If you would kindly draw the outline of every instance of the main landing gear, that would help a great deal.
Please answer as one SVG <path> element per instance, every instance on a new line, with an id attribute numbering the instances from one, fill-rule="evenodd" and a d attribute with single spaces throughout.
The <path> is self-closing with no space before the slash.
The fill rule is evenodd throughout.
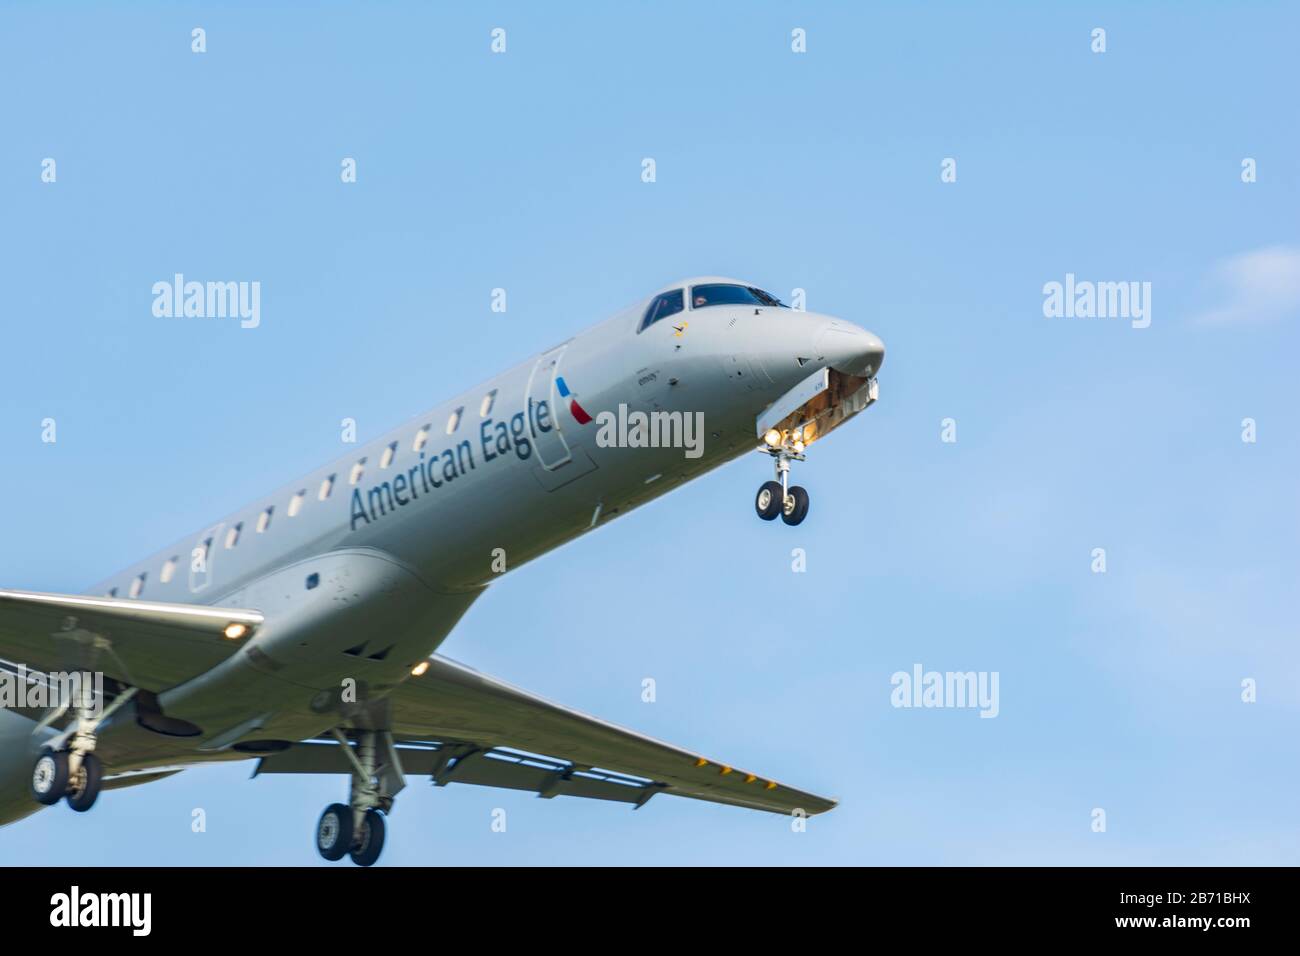
<path id="1" fill-rule="evenodd" d="M 759 487 L 755 500 L 755 510 L 762 520 L 771 521 L 779 515 L 786 524 L 792 526 L 800 524 L 807 515 L 809 507 L 809 495 L 803 487 L 789 485 L 790 462 L 806 460 L 800 446 L 783 445 L 775 447 L 760 446 L 760 450 L 772 455 L 775 461 L 776 479 L 765 482 Z"/>
<path id="2" fill-rule="evenodd" d="M 391 811 L 394 796 L 406 785 L 390 732 L 366 730 L 353 732 L 355 748 L 341 729 L 332 731 L 352 766 L 349 804 L 332 803 L 324 811 L 317 825 L 316 842 L 318 852 L 326 860 L 337 861 L 348 855 L 356 865 L 369 867 L 377 861 L 382 851 L 386 834 L 385 814 Z"/>
<path id="3" fill-rule="evenodd" d="M 64 797 L 75 812 L 86 812 L 93 806 L 100 792 L 103 778 L 103 765 L 94 752 L 98 732 L 112 714 L 127 702 L 135 693 L 134 688 L 122 693 L 101 714 L 95 714 L 93 693 L 86 681 L 75 684 L 75 719 L 67 729 L 46 744 L 32 768 L 31 794 L 38 803 L 51 806 Z M 41 722 L 37 730 L 43 729 L 64 715 L 71 706 L 66 702 Z"/>

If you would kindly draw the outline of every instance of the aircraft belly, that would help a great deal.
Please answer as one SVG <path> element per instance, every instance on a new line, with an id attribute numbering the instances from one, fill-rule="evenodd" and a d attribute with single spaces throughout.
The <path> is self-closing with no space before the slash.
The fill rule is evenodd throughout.
<path id="1" fill-rule="evenodd" d="M 234 596 L 241 606 L 258 608 L 268 619 L 247 643 L 222 664 L 157 696 L 165 715 L 197 725 L 203 732 L 191 742 L 198 749 L 228 747 L 242 740 L 273 736 L 297 740 L 333 724 L 338 703 L 380 697 L 409 676 L 412 667 L 433 652 L 480 593 L 480 589 L 449 593 L 435 590 L 407 567 L 376 551 L 333 552 L 280 570 Z"/>

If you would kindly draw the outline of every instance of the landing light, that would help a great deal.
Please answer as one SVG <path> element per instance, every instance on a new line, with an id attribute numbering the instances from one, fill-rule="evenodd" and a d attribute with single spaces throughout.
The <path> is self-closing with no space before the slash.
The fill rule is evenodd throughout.
<path id="1" fill-rule="evenodd" d="M 803 439 L 805 443 L 811 442 L 816 436 L 818 430 L 816 422 L 808 422 L 803 429 Z"/>
<path id="2" fill-rule="evenodd" d="M 417 677 L 421 676 L 427 672 L 430 666 L 427 660 L 416 665 L 411 671 L 411 675 Z"/>
<path id="3" fill-rule="evenodd" d="M 237 640 L 247 635 L 249 631 L 248 627 L 241 623 L 229 623 L 223 631 L 225 638 L 233 640 Z"/>
<path id="4" fill-rule="evenodd" d="M 782 434 L 775 428 L 769 430 L 764 437 L 764 441 L 770 446 L 775 448 L 782 443 Z"/>

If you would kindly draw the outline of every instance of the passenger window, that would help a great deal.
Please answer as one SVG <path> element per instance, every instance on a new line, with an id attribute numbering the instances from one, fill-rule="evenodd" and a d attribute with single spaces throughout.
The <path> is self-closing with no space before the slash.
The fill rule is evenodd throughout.
<path id="1" fill-rule="evenodd" d="M 305 498 L 306 491 L 304 489 L 295 494 L 291 499 L 288 509 L 288 517 L 295 517 L 301 510 L 302 505 Z"/>
<path id="2" fill-rule="evenodd" d="M 146 573 L 140 573 L 132 582 L 129 592 L 129 597 L 134 599 L 139 597 L 143 590 L 146 578 Z"/>
<path id="3" fill-rule="evenodd" d="M 684 311 L 684 290 L 678 289 L 657 296 L 648 307 L 638 332 L 664 318 Z"/>
<path id="4" fill-rule="evenodd" d="M 463 411 L 463 407 L 458 407 L 451 415 L 448 421 L 446 433 L 449 435 L 453 434 L 458 428 Z"/>
<path id="5" fill-rule="evenodd" d="M 234 525 L 228 530 L 225 545 L 226 550 L 232 549 L 237 545 L 242 529 L 242 522 Z"/>
<path id="6" fill-rule="evenodd" d="M 356 485 L 360 480 L 364 471 L 366 460 L 367 459 L 363 458 L 354 464 L 349 477 L 349 485 Z"/>
<path id="7" fill-rule="evenodd" d="M 332 487 L 335 480 L 336 475 L 330 475 L 322 481 L 318 495 L 318 500 L 323 501 L 329 497 L 332 491 Z"/>
<path id="8" fill-rule="evenodd" d="M 498 391 L 494 389 L 486 394 L 482 401 L 480 409 L 480 416 L 485 418 L 490 414 Z"/>
<path id="9" fill-rule="evenodd" d="M 265 509 L 259 517 L 256 529 L 259 534 L 265 532 L 270 525 L 274 509 L 273 506 Z"/>
<path id="10" fill-rule="evenodd" d="M 417 433 L 413 442 L 412 449 L 413 452 L 418 452 L 422 450 L 427 442 L 430 426 L 425 424 Z"/>
<path id="11" fill-rule="evenodd" d="M 178 557 L 172 556 L 164 565 L 160 574 L 160 583 L 166 584 L 172 580 L 178 561 Z"/>
<path id="12" fill-rule="evenodd" d="M 385 469 L 389 467 L 393 460 L 397 450 L 398 442 L 392 442 L 384 451 L 381 457 L 380 468 Z"/>

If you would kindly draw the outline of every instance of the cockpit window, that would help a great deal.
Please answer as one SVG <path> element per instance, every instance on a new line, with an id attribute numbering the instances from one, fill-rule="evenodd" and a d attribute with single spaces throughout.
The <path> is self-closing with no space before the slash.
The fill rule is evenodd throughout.
<path id="1" fill-rule="evenodd" d="M 685 311 L 684 292 L 681 288 L 660 295 L 654 298 L 648 307 L 638 332 L 648 327 L 661 319 Z"/>
<path id="2" fill-rule="evenodd" d="M 749 305 L 769 307 L 787 307 L 780 300 L 768 293 L 754 287 L 729 284 L 703 284 L 692 287 L 691 292 L 692 307 L 697 309 L 706 307 L 722 305 Z"/>

